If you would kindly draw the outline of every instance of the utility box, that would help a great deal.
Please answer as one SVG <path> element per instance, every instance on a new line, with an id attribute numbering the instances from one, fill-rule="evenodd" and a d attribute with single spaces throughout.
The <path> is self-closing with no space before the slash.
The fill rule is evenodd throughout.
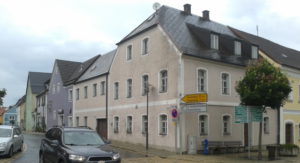
<path id="1" fill-rule="evenodd" d="M 196 154 L 197 152 L 196 146 L 197 148 L 196 140 L 196 136 L 188 136 L 188 154 Z"/>

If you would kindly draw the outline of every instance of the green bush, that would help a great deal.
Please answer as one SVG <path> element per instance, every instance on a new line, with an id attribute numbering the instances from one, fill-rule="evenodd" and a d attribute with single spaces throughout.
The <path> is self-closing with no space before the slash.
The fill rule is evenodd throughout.
<path id="1" fill-rule="evenodd" d="M 280 148 L 289 149 L 295 148 L 299 149 L 299 147 L 297 145 L 293 144 L 282 144 L 281 146 L 280 144 Z"/>

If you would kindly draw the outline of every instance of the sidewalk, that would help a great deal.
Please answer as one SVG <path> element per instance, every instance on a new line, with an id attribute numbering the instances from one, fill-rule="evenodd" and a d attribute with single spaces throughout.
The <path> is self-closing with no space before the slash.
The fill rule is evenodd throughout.
<path id="1" fill-rule="evenodd" d="M 122 162 L 129 163 L 189 163 L 193 162 L 216 163 L 250 163 L 257 162 L 261 163 L 265 162 L 276 163 L 300 163 L 300 156 L 296 157 L 281 157 L 277 160 L 271 161 L 268 160 L 268 152 L 263 150 L 263 160 L 259 161 L 257 159 L 257 152 L 251 152 L 251 158 L 249 161 L 247 152 L 243 153 L 228 154 L 214 155 L 204 155 L 200 154 L 194 155 L 182 155 L 167 151 L 150 148 L 147 153 L 145 146 L 115 141 L 113 141 L 112 144 L 114 147 L 138 153 L 146 157 L 141 158 L 137 158 L 123 159 Z"/>

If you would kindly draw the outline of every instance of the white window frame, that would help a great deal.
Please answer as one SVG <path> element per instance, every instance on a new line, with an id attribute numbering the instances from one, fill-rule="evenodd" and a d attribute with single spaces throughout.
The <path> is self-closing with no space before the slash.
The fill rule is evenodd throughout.
<path id="1" fill-rule="evenodd" d="M 147 74 L 143 74 L 141 80 L 141 95 L 144 96 L 147 94 L 147 90 L 146 89 L 148 88 L 145 88 L 144 80 L 144 76 L 147 76 L 148 77 L 147 82 L 149 85 L 149 75 Z"/>
<path id="2" fill-rule="evenodd" d="M 211 46 L 210 44 L 211 49 L 219 50 L 219 35 L 214 33 L 211 33 L 210 36 L 211 43 L 210 41 Z"/>
<path id="3" fill-rule="evenodd" d="M 291 91 L 288 96 L 288 101 L 291 101 L 292 103 L 293 99 L 293 88 L 292 81 L 289 81 L 289 84 L 291 88 Z"/>
<path id="4" fill-rule="evenodd" d="M 149 50 L 150 38 L 148 37 L 144 37 L 141 42 L 141 55 L 144 56 L 149 54 Z M 147 43 L 145 47 L 144 44 L 145 46 L 144 41 L 147 40 Z M 144 48 L 147 47 L 146 49 Z"/>
<path id="5" fill-rule="evenodd" d="M 119 133 L 120 131 L 120 117 L 118 116 L 114 116 L 113 119 L 113 129 L 114 133 Z M 118 119 L 116 122 L 116 117 Z"/>
<path id="6" fill-rule="evenodd" d="M 88 97 L 88 86 L 84 86 L 84 98 L 87 99 Z"/>
<path id="7" fill-rule="evenodd" d="M 126 133 L 128 134 L 132 134 L 133 132 L 133 116 L 132 115 L 128 115 L 126 118 Z M 131 117 L 131 122 L 129 122 L 129 117 Z"/>
<path id="8" fill-rule="evenodd" d="M 114 82 L 114 100 L 118 100 L 119 98 L 119 92 L 120 86 L 119 82 Z"/>
<path id="9" fill-rule="evenodd" d="M 270 134 L 270 118 L 268 116 L 264 116 L 263 119 L 263 130 L 264 134 Z M 265 117 L 267 120 L 268 121 L 265 121 Z"/>
<path id="10" fill-rule="evenodd" d="M 242 45 L 240 41 L 235 40 L 234 43 L 234 54 L 238 56 L 241 56 L 242 52 Z"/>
<path id="11" fill-rule="evenodd" d="M 200 136 L 208 136 L 209 134 L 209 115 L 204 113 L 200 114 L 198 114 L 198 131 Z M 206 129 L 206 132 L 204 133 L 201 132 L 200 116 L 206 116 L 206 121 L 207 125 L 206 123 L 206 128 L 203 129 Z"/>
<path id="12" fill-rule="evenodd" d="M 203 92 L 208 92 L 208 70 L 204 68 L 197 68 L 196 74 L 197 78 L 197 92 L 200 92 L 198 93 Z M 199 71 L 203 71 L 205 72 L 204 83 L 204 91 L 200 90 L 200 86 L 201 88 L 200 84 L 200 80 Z"/>
<path id="13" fill-rule="evenodd" d="M 231 135 L 232 131 L 232 116 L 229 114 L 223 114 L 222 117 L 221 121 L 222 123 L 222 135 L 225 136 Z M 225 128 L 224 121 L 224 117 L 229 117 L 228 123 L 227 126 L 227 132 L 224 132 Z"/>
<path id="14" fill-rule="evenodd" d="M 131 61 L 132 60 L 132 56 L 134 56 L 132 55 L 133 54 L 133 45 L 132 44 L 127 45 L 127 47 L 126 47 L 126 61 Z M 129 51 L 129 46 L 131 50 Z M 130 58 L 129 57 L 130 56 Z M 129 53 L 130 52 L 130 53 Z"/>
<path id="15" fill-rule="evenodd" d="M 258 47 L 253 45 L 251 47 L 251 58 L 254 59 L 258 59 Z"/>
<path id="16" fill-rule="evenodd" d="M 231 77 L 230 73 L 226 72 L 221 72 L 221 78 L 220 76 L 221 80 L 221 95 L 228 96 L 232 95 L 231 94 Z M 223 74 L 227 74 L 228 76 L 228 78 L 227 83 L 228 81 L 227 88 L 228 86 L 227 91 L 228 91 L 226 95 L 224 92 L 224 85 L 223 81 L 224 83 L 223 78 Z"/>
<path id="17" fill-rule="evenodd" d="M 146 126 L 149 127 L 149 126 L 144 123 L 144 121 L 143 117 L 147 118 L 147 115 L 143 114 L 141 117 L 141 124 L 142 122 L 141 128 L 142 134 L 145 135 L 146 133 Z M 146 123 L 148 124 L 148 118 Z M 148 130 L 148 132 L 149 132 L 149 131 Z"/>
<path id="18" fill-rule="evenodd" d="M 79 100 L 80 98 L 80 89 L 78 87 L 76 90 L 76 100 Z"/>
<path id="19" fill-rule="evenodd" d="M 97 83 L 94 83 L 93 86 L 93 97 L 96 97 L 97 95 Z"/>
<path id="20" fill-rule="evenodd" d="M 160 71 L 159 74 L 159 93 L 167 93 L 168 91 L 168 70 L 166 69 L 164 69 Z M 162 75 L 163 72 L 166 72 L 166 77 L 163 78 Z M 163 85 L 163 83 L 164 81 L 165 85 Z"/>
<path id="21" fill-rule="evenodd" d="M 132 96 L 133 90 L 132 92 L 133 86 L 133 82 L 132 78 L 130 78 L 126 80 L 126 97 L 128 98 L 132 98 Z M 128 82 L 131 81 L 131 83 Z"/>
<path id="22" fill-rule="evenodd" d="M 168 115 L 164 113 L 160 113 L 162 114 L 159 114 L 158 125 L 158 131 L 159 135 L 164 136 L 168 135 Z M 162 125 L 164 123 L 166 123 L 165 128 L 165 132 L 161 131 L 163 130 Z M 161 119 L 162 116 L 166 116 L 166 119 L 163 123 Z"/>
<path id="23" fill-rule="evenodd" d="M 105 81 L 101 81 L 100 84 L 101 91 L 100 93 L 101 97 L 103 95 L 105 95 L 106 91 L 106 82 Z"/>
<path id="24" fill-rule="evenodd" d="M 70 103 L 73 99 L 73 91 L 74 90 L 70 89 L 68 91 L 68 100 Z"/>
<path id="25" fill-rule="evenodd" d="M 88 126 L 88 117 L 86 116 L 84 116 L 84 126 Z"/>

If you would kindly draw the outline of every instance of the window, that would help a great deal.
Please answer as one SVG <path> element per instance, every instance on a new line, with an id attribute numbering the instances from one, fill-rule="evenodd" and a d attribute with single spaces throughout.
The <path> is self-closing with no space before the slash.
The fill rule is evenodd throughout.
<path id="1" fill-rule="evenodd" d="M 234 41 L 234 49 L 235 55 L 236 55 L 240 56 L 241 54 L 241 42 L 239 41 Z"/>
<path id="2" fill-rule="evenodd" d="M 117 117 L 114 117 L 114 133 L 118 133 L 119 131 L 119 117 L 115 116 Z"/>
<path id="3" fill-rule="evenodd" d="M 86 115 L 84 118 L 84 126 L 88 126 L 88 117 Z"/>
<path id="4" fill-rule="evenodd" d="M 88 98 L 88 87 L 86 85 L 84 88 L 84 98 Z"/>
<path id="5" fill-rule="evenodd" d="M 167 92 L 168 77 L 168 74 L 166 70 L 164 70 L 160 72 L 160 92 L 162 93 Z"/>
<path id="6" fill-rule="evenodd" d="M 257 59 L 258 57 L 258 47 L 256 46 L 252 46 L 251 49 L 251 55 L 252 59 Z"/>
<path id="7" fill-rule="evenodd" d="M 229 95 L 229 88 L 230 90 L 229 85 L 229 74 L 226 73 L 222 73 L 221 77 L 222 75 L 222 94 L 225 95 Z"/>
<path id="8" fill-rule="evenodd" d="M 72 116 L 69 116 L 68 119 L 68 127 L 73 127 Z"/>
<path id="9" fill-rule="evenodd" d="M 264 117 L 263 120 L 263 128 L 264 134 L 269 134 L 269 117 Z"/>
<path id="10" fill-rule="evenodd" d="M 147 93 L 148 89 L 148 75 L 143 75 L 142 78 L 142 94 L 144 97 Z"/>
<path id="11" fill-rule="evenodd" d="M 127 82 L 127 98 L 131 98 L 132 96 L 132 79 L 128 79 Z"/>
<path id="12" fill-rule="evenodd" d="M 127 133 L 131 134 L 132 132 L 132 116 L 127 116 Z"/>
<path id="13" fill-rule="evenodd" d="M 73 92 L 71 88 L 68 93 L 68 100 L 71 101 L 72 101 L 73 97 Z"/>
<path id="14" fill-rule="evenodd" d="M 93 84 L 93 97 L 96 97 L 97 95 L 97 84 Z"/>
<path id="15" fill-rule="evenodd" d="M 76 125 L 78 128 L 79 124 L 79 117 L 76 117 Z"/>
<path id="16" fill-rule="evenodd" d="M 146 134 L 146 133 L 148 130 L 148 120 L 146 115 L 143 115 L 142 118 L 142 134 Z"/>
<path id="17" fill-rule="evenodd" d="M 289 81 L 289 84 L 291 88 L 291 92 L 289 93 L 288 98 L 289 101 L 293 101 L 293 92 L 292 83 L 293 82 Z"/>
<path id="18" fill-rule="evenodd" d="M 163 114 L 164 115 L 160 115 L 159 120 L 160 120 L 159 125 L 160 123 L 160 129 L 159 134 L 162 135 L 167 135 L 167 128 L 168 130 L 167 124 L 168 126 L 167 119 L 167 115 Z"/>
<path id="19" fill-rule="evenodd" d="M 131 60 L 132 58 L 132 45 L 128 45 L 127 48 L 127 58 L 126 56 L 127 60 Z"/>
<path id="20" fill-rule="evenodd" d="M 231 127 L 230 124 L 231 126 L 230 116 L 226 115 L 224 116 L 223 117 L 223 135 L 230 135 L 230 131 Z"/>
<path id="21" fill-rule="evenodd" d="M 219 48 L 219 36 L 215 34 L 211 34 L 210 37 L 211 35 L 211 48 L 214 49 L 218 50 Z"/>
<path id="22" fill-rule="evenodd" d="M 114 84 L 114 98 L 115 100 L 119 98 L 119 84 L 120 83 L 116 82 Z"/>
<path id="23" fill-rule="evenodd" d="M 101 95 L 105 95 L 106 90 L 104 89 L 106 88 L 105 85 L 105 81 L 102 81 L 101 84 Z"/>
<path id="24" fill-rule="evenodd" d="M 200 69 L 198 69 L 197 76 L 198 74 L 198 79 L 197 79 L 198 81 L 197 82 L 198 92 L 207 92 L 207 82 L 206 84 L 207 80 L 207 77 L 206 70 Z"/>
<path id="25" fill-rule="evenodd" d="M 200 136 L 204 135 L 208 135 L 208 119 L 207 115 L 200 115 L 199 118 L 199 122 Z"/>
<path id="26" fill-rule="evenodd" d="M 144 55 L 148 54 L 148 44 L 149 40 L 150 39 L 146 38 L 142 40 L 142 55 Z"/>
<path id="27" fill-rule="evenodd" d="M 79 100 L 80 94 L 79 88 L 77 88 L 76 91 L 76 100 Z"/>

